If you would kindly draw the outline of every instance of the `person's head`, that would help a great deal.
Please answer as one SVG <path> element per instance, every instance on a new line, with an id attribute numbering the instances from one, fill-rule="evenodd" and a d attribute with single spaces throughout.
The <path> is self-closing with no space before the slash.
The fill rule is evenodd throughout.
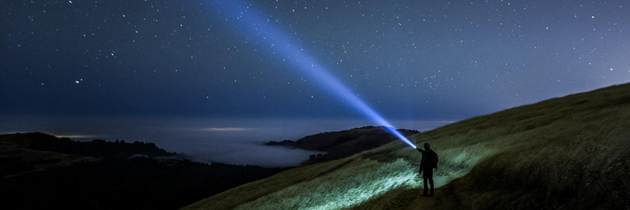
<path id="1" fill-rule="evenodd" d="M 425 149 L 430 149 L 430 144 L 429 143 L 425 143 L 424 146 Z"/>

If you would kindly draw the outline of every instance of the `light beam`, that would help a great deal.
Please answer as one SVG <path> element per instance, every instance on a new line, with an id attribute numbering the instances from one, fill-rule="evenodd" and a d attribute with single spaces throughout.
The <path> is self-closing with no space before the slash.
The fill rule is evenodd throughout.
<path id="1" fill-rule="evenodd" d="M 320 86 L 342 100 L 349 101 L 349 105 L 378 124 L 385 127 L 388 131 L 415 149 L 415 145 L 399 132 L 387 121 L 371 108 L 347 87 L 331 74 L 323 67 L 311 56 L 306 53 L 300 46 L 284 33 L 273 25 L 275 21 L 264 17 L 261 12 L 253 9 L 252 5 L 238 0 L 214 0 L 211 3 L 218 11 L 224 21 L 233 22 L 239 26 L 245 31 L 247 35 L 256 37 L 259 45 L 266 47 L 270 47 L 275 54 L 294 67 L 302 73 L 318 82 Z"/>

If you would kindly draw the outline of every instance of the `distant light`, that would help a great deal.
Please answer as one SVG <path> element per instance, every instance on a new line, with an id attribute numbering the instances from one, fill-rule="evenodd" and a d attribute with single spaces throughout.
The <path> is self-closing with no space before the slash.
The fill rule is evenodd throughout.
<path id="1" fill-rule="evenodd" d="M 206 131 L 215 131 L 220 132 L 237 131 L 244 131 L 251 130 L 250 128 L 232 127 L 211 127 L 209 128 L 205 128 L 201 130 Z"/>

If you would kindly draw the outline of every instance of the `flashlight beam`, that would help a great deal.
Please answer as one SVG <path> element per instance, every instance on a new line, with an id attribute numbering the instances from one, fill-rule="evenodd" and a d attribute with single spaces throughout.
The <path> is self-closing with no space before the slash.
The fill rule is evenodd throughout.
<path id="1" fill-rule="evenodd" d="M 332 94 L 342 100 L 348 101 L 350 106 L 357 109 L 359 113 L 364 115 L 380 125 L 384 126 L 386 130 L 415 149 L 415 145 L 399 132 L 387 121 L 371 108 L 347 87 L 331 74 L 312 57 L 305 52 L 301 47 L 279 29 L 272 24 L 276 23 L 267 18 L 261 13 L 253 9 L 252 5 L 236 0 L 216 0 L 211 3 L 222 14 L 232 18 L 221 17 L 228 22 L 233 21 L 244 31 L 246 35 L 257 37 L 258 44 L 264 47 L 270 47 L 274 53 L 300 72 L 315 80 L 323 88 L 334 94 Z"/>

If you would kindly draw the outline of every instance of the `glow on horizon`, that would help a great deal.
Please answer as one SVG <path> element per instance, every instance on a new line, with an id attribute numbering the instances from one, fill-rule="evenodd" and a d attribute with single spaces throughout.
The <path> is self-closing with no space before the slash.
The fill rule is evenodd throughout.
<path id="1" fill-rule="evenodd" d="M 233 127 L 211 127 L 209 128 L 204 128 L 200 130 L 205 131 L 220 131 L 218 132 L 227 131 L 244 131 L 253 130 L 249 128 Z"/>
<path id="2" fill-rule="evenodd" d="M 292 66 L 301 73 L 316 80 L 321 87 L 327 90 L 340 99 L 349 102 L 349 105 L 378 124 L 385 127 L 388 131 L 415 149 L 416 145 L 411 142 L 399 132 L 386 120 L 371 108 L 347 87 L 331 74 L 301 47 L 279 29 L 273 26 L 273 22 L 266 18 L 258 11 L 254 10 L 250 4 L 237 0 L 215 0 L 210 3 L 219 10 L 219 13 L 223 13 L 228 17 L 221 17 L 227 22 L 232 21 L 240 26 L 243 31 L 248 35 L 255 37 L 259 45 L 271 48 L 274 54 L 282 59 L 281 60 Z"/>

